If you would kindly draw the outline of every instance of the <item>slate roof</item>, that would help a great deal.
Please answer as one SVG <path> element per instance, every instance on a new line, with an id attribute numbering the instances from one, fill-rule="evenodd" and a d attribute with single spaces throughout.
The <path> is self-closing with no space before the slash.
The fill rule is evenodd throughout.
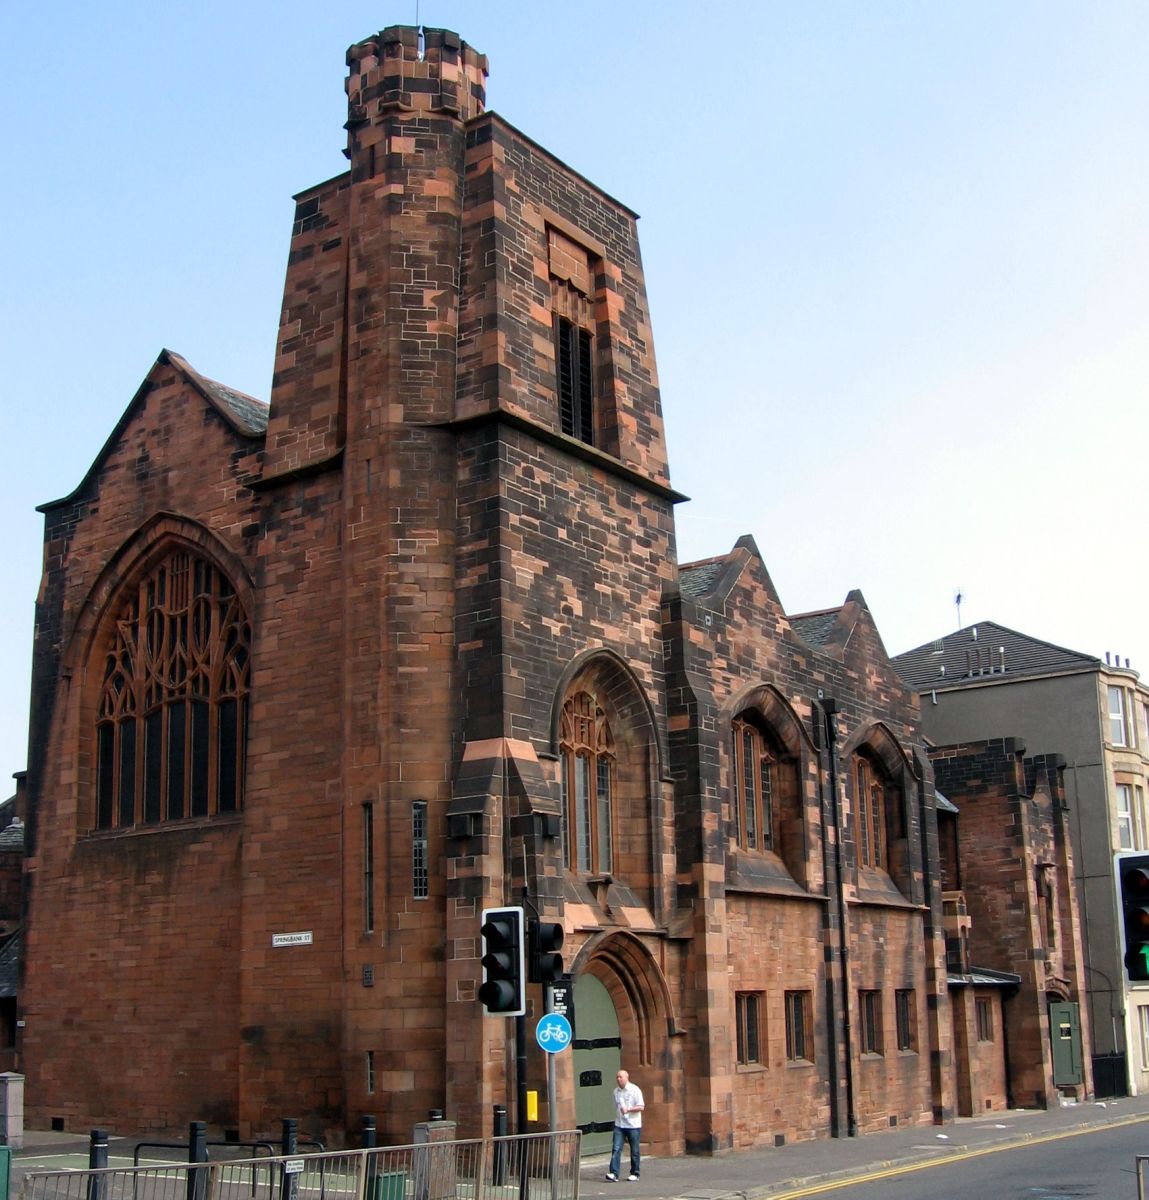
<path id="1" fill-rule="evenodd" d="M 825 646 L 837 624 L 842 608 L 835 608 L 817 612 L 796 615 L 789 617 L 789 622 L 794 632 L 810 646 L 817 648 Z"/>
<path id="2" fill-rule="evenodd" d="M 940 811 L 953 814 L 959 814 L 959 810 L 957 806 L 940 792 L 935 789 L 936 808 Z"/>
<path id="3" fill-rule="evenodd" d="M 894 657 L 892 661 L 895 669 L 906 685 L 918 691 L 981 684 L 990 679 L 1026 678 L 1070 671 L 1098 669 L 1101 664 L 1099 659 L 1030 636 L 986 620 L 972 625 Z"/>
<path id="4" fill-rule="evenodd" d="M 964 975 L 958 975 L 950 974 L 947 981 L 950 987 L 957 986 L 998 987 L 1004 988 L 1013 987 L 1019 987 L 1021 983 L 1021 976 L 1010 972 L 997 971 L 987 968 L 971 966 L 969 973 Z"/>
<path id="5" fill-rule="evenodd" d="M 15 817 L 8 826 L 0 830 L 0 849 L 24 849 L 24 825 L 19 817 Z"/>
<path id="6" fill-rule="evenodd" d="M 723 557 L 685 565 L 680 569 L 679 576 L 680 591 L 684 598 L 695 599 L 710 592 L 717 583 L 728 564 L 727 559 Z"/>
<path id="7" fill-rule="evenodd" d="M 181 355 L 166 349 L 163 353 L 197 386 L 204 395 L 240 432 L 250 436 L 257 436 L 267 433 L 269 406 L 264 402 L 209 378 L 196 371 Z"/>
<path id="8" fill-rule="evenodd" d="M 20 960 L 22 945 L 22 932 L 18 930 L 0 947 L 0 997 L 16 997 L 18 988 Z"/>

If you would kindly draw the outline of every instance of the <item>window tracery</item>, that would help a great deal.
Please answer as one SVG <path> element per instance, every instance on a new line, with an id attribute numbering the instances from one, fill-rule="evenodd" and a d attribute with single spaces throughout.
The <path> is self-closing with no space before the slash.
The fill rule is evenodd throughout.
<path id="1" fill-rule="evenodd" d="M 251 638 L 250 624 L 234 588 L 215 566 L 187 549 L 172 550 L 121 597 L 104 666 L 96 726 L 95 827 L 109 829 L 238 811 L 242 806 Z"/>
<path id="2" fill-rule="evenodd" d="M 615 769 L 614 741 L 606 714 L 590 693 L 581 691 L 569 698 L 562 707 L 560 734 L 563 844 L 567 863 L 572 869 L 585 873 L 609 873 L 613 868 L 613 800 Z"/>

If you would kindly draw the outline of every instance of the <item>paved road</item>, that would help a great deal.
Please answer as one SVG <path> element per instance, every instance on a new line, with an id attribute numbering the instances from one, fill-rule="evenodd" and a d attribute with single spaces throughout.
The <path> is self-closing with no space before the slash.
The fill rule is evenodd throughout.
<path id="1" fill-rule="evenodd" d="M 849 1139 L 826 1139 L 706 1157 L 654 1158 L 646 1155 L 640 1182 L 610 1184 L 604 1181 L 605 1160 L 585 1162 L 579 1187 L 583 1200 L 754 1200 L 826 1193 L 829 1184 L 888 1171 L 890 1180 L 908 1177 L 893 1170 L 951 1160 L 951 1168 L 972 1154 L 1057 1137 L 1067 1146 L 1082 1144 L 1082 1130 L 1127 1129 L 1131 1144 L 1144 1144 L 1149 1151 L 1149 1096 L 1040 1111 L 1021 1110 L 956 1121 L 947 1125 L 899 1129 Z M 27 1132 L 24 1147 L 13 1156 L 13 1185 L 24 1170 L 87 1165 L 86 1134 Z M 131 1156 L 134 1145 L 145 1137 L 112 1137 L 109 1150 L 113 1160 Z M 941 1167 L 918 1171 L 923 1196 L 947 1197 L 929 1182 Z M 1055 1193 L 1028 1192 L 1024 1200 L 1055 1200 Z M 978 1192 L 976 1200 L 1000 1200 L 993 1188 Z M 1136 1197 L 1135 1187 L 1113 1193 L 1114 1200 Z M 880 1194 L 884 1200 L 895 1195 L 886 1183 Z M 988 1160 L 1002 1160 L 1001 1154 L 985 1154 Z"/>
<path id="2" fill-rule="evenodd" d="M 894 1130 L 855 1138 L 819 1140 L 774 1148 L 737 1152 L 711 1158 L 645 1159 L 640 1182 L 612 1184 L 603 1181 L 604 1163 L 584 1165 L 580 1191 L 583 1200 L 779 1200 L 782 1196 L 824 1194 L 826 1184 L 884 1171 L 958 1159 L 964 1155 L 1092 1129 L 1127 1127 L 1149 1147 L 1149 1096 L 1078 1105 L 1044 1111 L 1020 1110 L 960 1120 L 947 1125 Z M 927 1182 L 923 1195 L 948 1198 L 945 1192 L 929 1189 L 930 1169 L 921 1176 Z M 982 1191 L 977 1200 L 999 1200 L 995 1190 Z M 1115 1193 L 1115 1200 L 1136 1197 L 1135 1190 Z M 1025 1200 L 1052 1200 L 1032 1192 Z M 808 1190 L 816 1185 L 823 1190 L 815 1193 Z"/>
<path id="3" fill-rule="evenodd" d="M 1149 1139 L 1145 1123 L 1057 1134 L 1020 1145 L 991 1147 L 973 1151 L 970 1155 L 922 1166 L 876 1171 L 863 1181 L 822 1184 L 788 1193 L 791 1200 L 804 1196 L 824 1196 L 832 1200 L 1135 1200 L 1138 1191 L 1135 1170 L 1136 1155 L 1149 1150 Z"/>

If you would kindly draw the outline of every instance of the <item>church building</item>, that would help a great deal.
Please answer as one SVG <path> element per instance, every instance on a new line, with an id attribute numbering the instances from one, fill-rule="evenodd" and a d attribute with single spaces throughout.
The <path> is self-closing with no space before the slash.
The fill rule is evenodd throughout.
<path id="1" fill-rule="evenodd" d="M 441 1109 L 465 1137 L 489 1132 L 493 1105 L 516 1106 L 515 1024 L 479 1003 L 482 910 L 524 903 L 563 928 L 574 1010 L 574 1048 L 556 1057 L 556 1127 L 582 1127 L 586 1152 L 609 1142 L 614 1074 L 621 1064 L 646 1093 L 645 1143 L 653 1153 L 709 1152 L 943 1121 L 953 1114 L 954 1078 L 934 788 L 914 692 L 897 678 L 860 592 L 827 612 L 787 616 L 752 537 L 704 563 L 678 564 L 671 482 L 635 213 L 485 107 L 486 58 L 448 30 L 391 27 L 348 50 L 347 171 L 297 196 L 269 406 L 207 378 L 174 352 L 163 350 L 77 489 L 44 506 L 44 571 L 37 607 L 27 791 L 25 975 L 20 999 L 28 1123 L 159 1132 L 202 1119 L 247 1138 L 275 1131 L 284 1116 L 330 1146 L 354 1141 L 363 1114 L 377 1116 L 381 1140 L 404 1144 L 430 1109 Z M 530 1038 L 525 1085 L 546 1097 L 546 1062 Z M 529 1024 L 543 1012 L 540 988 L 531 986 Z"/>

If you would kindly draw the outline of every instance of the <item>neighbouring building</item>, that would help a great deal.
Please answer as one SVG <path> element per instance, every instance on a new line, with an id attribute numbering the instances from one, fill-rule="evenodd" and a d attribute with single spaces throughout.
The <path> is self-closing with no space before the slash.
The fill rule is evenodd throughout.
<path id="1" fill-rule="evenodd" d="M 945 1120 L 953 1111 L 951 1032 L 933 782 L 914 693 L 896 675 L 860 594 L 829 612 L 787 617 L 751 538 L 707 562 L 678 567 L 671 486 L 635 214 L 484 107 L 486 59 L 449 31 L 393 27 L 349 49 L 347 171 L 297 196 L 270 407 L 202 376 L 174 352 L 162 352 L 76 491 L 44 506 L 45 567 L 37 609 L 29 764 L 24 1063 L 28 1120 L 172 1130 L 197 1117 L 251 1137 L 289 1115 L 333 1145 L 375 1113 L 384 1139 L 408 1141 L 412 1123 L 439 1107 L 468 1135 L 484 1131 L 495 1103 L 513 1104 L 513 1028 L 478 1003 L 480 911 L 524 898 L 565 929 L 577 1041 L 557 1062 L 557 1122 L 584 1128 L 588 1150 L 609 1137 L 613 1072 L 625 1064 L 647 1093 L 647 1140 L 656 1152 L 707 1151 Z M 543 1054 L 530 1050 L 526 1083 L 544 1091 Z"/>
<path id="2" fill-rule="evenodd" d="M 23 942 L 22 928 L 23 912 L 23 873 L 25 846 L 25 830 L 24 825 L 26 772 L 15 774 L 16 792 L 0 805 L 0 1071 L 19 1071 L 21 1066 L 18 1056 L 18 1000 Z"/>
<path id="3" fill-rule="evenodd" d="M 1149 691 L 1128 664 L 1108 655 L 1104 661 L 986 621 L 925 644 L 893 659 L 901 676 L 922 698 L 922 725 L 927 738 L 939 745 L 1005 737 L 1020 739 L 1031 755 L 1061 755 L 1065 758 L 1064 791 L 1073 846 L 1074 884 L 1080 914 L 1093 1060 L 1092 1082 L 1099 1097 L 1149 1090 L 1149 985 L 1130 985 L 1123 963 L 1114 863 L 1117 851 L 1149 848 L 1145 795 L 1149 770 Z"/>
<path id="4" fill-rule="evenodd" d="M 1081 1018 L 1086 989 L 1067 806 L 1063 794 L 1064 759 L 1059 756 L 1025 757 L 1025 746 L 1015 738 L 931 748 L 938 798 L 938 820 L 954 1036 L 957 1110 L 963 1117 L 1008 1107 L 1052 1107 L 1064 1099 L 1082 1100 L 1091 1094 L 1088 1021 Z"/>

